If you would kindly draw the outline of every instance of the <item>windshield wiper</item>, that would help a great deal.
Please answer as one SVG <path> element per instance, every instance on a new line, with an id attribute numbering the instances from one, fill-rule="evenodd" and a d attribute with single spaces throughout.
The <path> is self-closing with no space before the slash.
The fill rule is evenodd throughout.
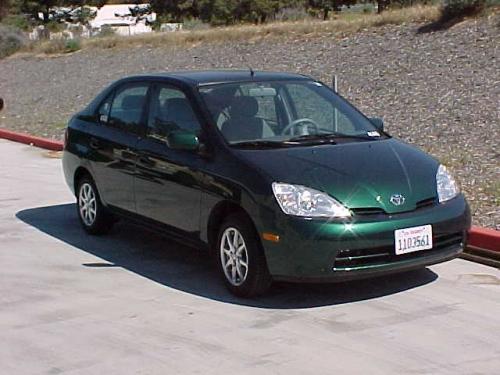
<path id="1" fill-rule="evenodd" d="M 340 133 L 326 133 L 324 134 L 314 134 L 302 135 L 291 138 L 287 140 L 291 142 L 304 141 L 302 140 L 309 141 L 323 141 L 332 143 L 336 139 L 348 138 L 350 139 L 371 140 L 379 138 L 377 137 L 372 137 L 365 135 L 352 135 Z"/>
<path id="2" fill-rule="evenodd" d="M 287 140 L 290 142 L 313 141 L 320 141 L 324 143 L 325 142 L 334 143 L 333 137 L 329 135 L 325 134 L 308 134 L 306 135 L 302 135 L 293 137 Z"/>
<path id="3" fill-rule="evenodd" d="M 230 146 L 234 147 L 243 148 L 269 148 L 288 147 L 298 143 L 289 142 L 288 140 L 286 141 L 281 141 L 259 140 L 252 140 L 250 141 L 242 141 L 230 143 Z"/>

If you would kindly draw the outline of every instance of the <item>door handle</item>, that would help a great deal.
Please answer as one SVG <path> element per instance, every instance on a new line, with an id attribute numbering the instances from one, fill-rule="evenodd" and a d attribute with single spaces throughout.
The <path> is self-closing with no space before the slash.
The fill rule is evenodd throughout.
<path id="1" fill-rule="evenodd" d="M 100 148 L 100 144 L 98 140 L 95 138 L 91 138 L 89 144 L 92 149 L 98 149 Z"/>
<path id="2" fill-rule="evenodd" d="M 150 158 L 146 156 L 143 156 L 139 157 L 139 163 L 140 163 L 146 166 L 152 167 L 156 165 L 156 162 Z"/>

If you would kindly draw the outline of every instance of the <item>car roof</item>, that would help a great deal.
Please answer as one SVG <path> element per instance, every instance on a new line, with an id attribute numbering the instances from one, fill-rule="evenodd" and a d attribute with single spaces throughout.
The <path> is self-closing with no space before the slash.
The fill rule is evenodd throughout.
<path id="1" fill-rule="evenodd" d="M 178 80 L 192 85 L 201 86 L 225 83 L 257 81 L 297 80 L 311 80 L 312 78 L 304 75 L 291 73 L 264 71 L 254 71 L 253 73 L 249 70 L 223 70 L 185 71 L 145 74 L 137 76 L 127 77 L 127 79 L 142 78 L 166 78 Z"/>

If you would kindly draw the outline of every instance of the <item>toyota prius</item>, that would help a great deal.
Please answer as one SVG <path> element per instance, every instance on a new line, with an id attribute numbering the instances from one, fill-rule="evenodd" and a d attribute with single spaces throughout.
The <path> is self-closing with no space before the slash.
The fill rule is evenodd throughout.
<path id="1" fill-rule="evenodd" d="M 470 221 L 468 205 L 449 169 L 416 147 L 390 136 L 380 118 L 368 118 L 324 83 L 304 75 L 249 71 L 177 72 L 126 77 L 110 85 L 70 121 L 66 130 L 63 164 L 66 181 L 76 196 L 78 216 L 83 227 L 90 235 L 107 233 L 119 218 L 129 219 L 167 234 L 164 247 L 169 248 L 168 237 L 207 250 L 216 262 L 217 268 L 230 291 L 239 296 L 252 296 L 265 292 L 274 280 L 306 282 L 332 282 L 369 277 L 421 268 L 456 257 L 464 248 Z"/>

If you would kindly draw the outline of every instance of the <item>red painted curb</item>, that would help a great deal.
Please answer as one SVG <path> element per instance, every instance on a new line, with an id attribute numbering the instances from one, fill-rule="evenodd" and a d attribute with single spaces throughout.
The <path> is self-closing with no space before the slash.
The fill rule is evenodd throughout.
<path id="1" fill-rule="evenodd" d="M 2 138 L 26 144 L 31 145 L 42 148 L 55 151 L 63 151 L 63 144 L 61 141 L 51 140 L 39 137 L 28 135 L 30 134 L 19 133 L 4 129 L 0 129 L 0 138 Z"/>
<path id="2" fill-rule="evenodd" d="M 468 244 L 475 247 L 493 251 L 500 252 L 500 231 L 484 228 L 473 226 L 469 231 L 469 235 Z"/>

